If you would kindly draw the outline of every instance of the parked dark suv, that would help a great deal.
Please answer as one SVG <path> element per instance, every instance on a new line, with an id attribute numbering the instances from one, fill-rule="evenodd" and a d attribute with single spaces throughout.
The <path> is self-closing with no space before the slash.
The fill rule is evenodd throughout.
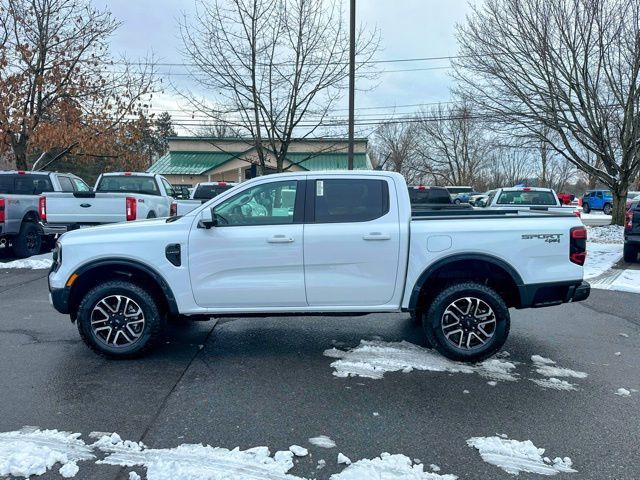
<path id="1" fill-rule="evenodd" d="M 640 197 L 631 201 L 629 208 L 626 212 L 626 217 L 624 233 L 624 241 L 623 254 L 625 262 L 633 262 L 637 261 L 640 250 Z"/>

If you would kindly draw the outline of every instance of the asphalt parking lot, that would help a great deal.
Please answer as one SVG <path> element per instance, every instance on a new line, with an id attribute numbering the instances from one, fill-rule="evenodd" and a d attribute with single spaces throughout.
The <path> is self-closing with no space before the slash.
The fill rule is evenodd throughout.
<path id="1" fill-rule="evenodd" d="M 538 310 L 512 311 L 512 334 L 505 347 L 517 366 L 518 380 L 490 385 L 479 375 L 424 371 L 386 373 L 382 379 L 334 377 L 331 359 L 322 354 L 327 349 L 356 347 L 362 339 L 422 343 L 421 332 L 406 315 L 372 315 L 363 317 L 238 319 L 172 325 L 165 343 L 149 357 L 133 361 L 107 361 L 96 356 L 81 343 L 74 325 L 48 305 L 45 270 L 4 270 L 0 269 L 0 433 L 31 426 L 82 433 L 84 439 L 91 431 L 118 432 L 122 438 L 142 442 L 154 448 L 169 448 L 185 443 L 202 443 L 228 448 L 267 445 L 273 453 L 295 444 L 307 447 L 311 455 L 299 459 L 289 474 L 325 480 L 343 468 L 335 463 L 339 451 L 354 460 L 375 457 L 383 452 L 400 453 L 440 467 L 442 474 L 455 474 L 461 479 L 505 479 L 514 477 L 487 463 L 465 441 L 471 437 L 505 434 L 514 439 L 529 440 L 552 456 L 571 457 L 577 474 L 559 474 L 556 478 L 633 480 L 640 478 L 638 435 L 640 428 L 640 391 L 623 398 L 614 394 L 619 387 L 640 390 L 640 296 L 621 292 L 595 291 L 587 302 Z M 532 382 L 531 355 L 549 357 L 562 366 L 589 374 L 576 382 L 577 391 L 548 390 Z M 130 469 L 81 461 L 77 479 L 127 479 Z M 308 438 L 326 434 L 336 442 L 336 448 L 326 449 L 309 445 Z M 534 479 L 540 475 L 521 473 L 519 479 Z M 62 478 L 51 471 L 40 478 Z M 326 467 L 318 471 L 317 461 L 326 460 Z"/>

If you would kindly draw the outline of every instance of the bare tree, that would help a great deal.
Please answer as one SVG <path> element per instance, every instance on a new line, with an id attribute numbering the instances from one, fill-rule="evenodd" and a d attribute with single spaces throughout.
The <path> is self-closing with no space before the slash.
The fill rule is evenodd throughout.
<path id="1" fill-rule="evenodd" d="M 382 124 L 376 131 L 374 135 L 374 148 L 375 156 L 378 160 L 378 168 L 380 168 L 401 173 L 409 184 L 421 181 L 422 174 L 416 168 L 415 164 L 418 157 L 418 149 L 419 145 L 418 130 L 413 122 L 402 122 L 390 121 Z"/>
<path id="2" fill-rule="evenodd" d="M 152 67 L 136 73 L 127 63 L 119 67 L 119 73 L 113 73 L 108 48 L 108 39 L 120 24 L 108 12 L 95 9 L 88 0 L 3 0 L 0 6 L 0 140 L 14 155 L 17 168 L 26 169 L 31 143 L 37 135 L 43 143 L 54 143 L 64 137 L 66 132 L 79 128 L 79 122 L 84 122 L 85 132 L 93 130 L 93 139 L 111 133 L 113 129 L 139 111 L 139 102 L 142 96 L 150 91 L 152 83 Z M 58 127 L 66 124 L 70 126 L 66 130 Z"/>
<path id="3" fill-rule="evenodd" d="M 476 118 L 466 103 L 447 106 L 439 105 L 427 111 L 421 113 L 418 128 L 420 139 L 421 170 L 426 174 L 432 175 L 438 183 L 443 183 L 451 185 L 470 185 L 478 178 L 487 164 L 492 144 L 488 131 Z"/>
<path id="4" fill-rule="evenodd" d="M 340 0 L 199 0 L 194 18 L 184 18 L 180 24 L 185 56 L 195 66 L 191 73 L 199 85 L 217 97 L 214 106 L 189 93 L 184 94 L 196 110 L 206 115 L 216 123 L 223 123 L 249 138 L 256 149 L 260 166 L 264 169 L 267 159 L 266 147 L 275 155 L 278 171 L 282 171 L 284 162 L 295 131 L 300 139 L 312 135 L 323 125 L 330 111 L 345 90 L 348 71 L 349 43 Z M 370 60 L 379 45 L 377 32 L 365 36 L 362 30 L 358 36 L 357 56 L 360 76 L 369 74 Z"/>
<path id="5" fill-rule="evenodd" d="M 638 112 L 640 105 L 640 2 L 632 0 L 488 0 L 481 5 L 473 7 L 473 12 L 458 30 L 458 38 L 461 48 L 455 74 L 465 97 L 475 102 L 483 113 L 517 129 L 539 134 L 546 129 L 552 134 L 541 137 L 555 152 L 609 187 L 614 194 L 613 223 L 623 223 L 625 198 L 629 185 L 640 169 L 640 116 Z M 591 162 L 582 154 L 586 149 L 597 161 Z"/>

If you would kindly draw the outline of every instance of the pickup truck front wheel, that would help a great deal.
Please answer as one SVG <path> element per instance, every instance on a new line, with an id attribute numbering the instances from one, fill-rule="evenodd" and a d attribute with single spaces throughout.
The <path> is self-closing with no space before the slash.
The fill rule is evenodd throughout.
<path id="1" fill-rule="evenodd" d="M 434 299 L 429 309 L 423 316 L 423 327 L 429 342 L 443 355 L 455 361 L 474 362 L 483 360 L 498 352 L 507 339 L 510 327 L 510 317 L 508 308 L 499 294 L 487 286 L 473 282 L 467 282 L 450 286 L 441 291 Z"/>
<path id="2" fill-rule="evenodd" d="M 157 343 L 161 336 L 163 328 L 163 317 L 153 297 L 145 290 L 136 284 L 128 281 L 108 281 L 93 288 L 85 296 L 78 307 L 77 326 L 82 339 L 93 351 L 103 356 L 116 359 L 133 358 L 143 355 Z"/>

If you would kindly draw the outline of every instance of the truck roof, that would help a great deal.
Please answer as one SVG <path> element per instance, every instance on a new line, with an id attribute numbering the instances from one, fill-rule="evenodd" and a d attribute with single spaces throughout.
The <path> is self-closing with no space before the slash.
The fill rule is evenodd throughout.
<path id="1" fill-rule="evenodd" d="M 153 177 L 157 174 L 152 173 L 142 172 L 110 172 L 108 173 L 103 173 L 102 176 L 136 176 L 149 177 Z"/>

